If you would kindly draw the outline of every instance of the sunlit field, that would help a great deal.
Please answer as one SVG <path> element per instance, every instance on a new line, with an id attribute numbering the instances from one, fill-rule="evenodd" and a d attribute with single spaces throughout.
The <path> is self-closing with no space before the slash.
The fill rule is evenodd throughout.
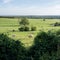
<path id="1" fill-rule="evenodd" d="M 42 20 L 44 19 L 29 19 L 30 25 L 29 24 L 30 28 L 32 26 L 36 26 L 37 28 L 37 30 L 35 31 L 21 32 L 19 32 L 18 28 L 20 27 L 19 23 L 20 19 L 14 18 L 15 19 L 7 18 L 0 18 L 0 33 L 2 33 L 6 34 L 10 37 L 16 40 L 21 40 L 21 42 L 25 44 L 26 48 L 27 46 L 31 46 L 31 45 L 33 42 L 34 38 L 39 31 L 46 31 L 51 30 L 55 31 L 59 29 L 60 29 L 59 26 L 55 27 L 52 25 L 56 22 L 60 22 L 60 19 L 45 19 L 45 21 Z M 31 34 L 33 34 L 33 37 L 31 38 L 29 38 L 30 33 Z M 14 32 L 12 31 L 15 30 Z"/>

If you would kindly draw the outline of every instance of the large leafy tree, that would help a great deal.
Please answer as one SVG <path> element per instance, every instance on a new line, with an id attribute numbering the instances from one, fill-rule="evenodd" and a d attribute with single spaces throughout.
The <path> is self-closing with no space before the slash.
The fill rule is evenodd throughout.
<path id="1" fill-rule="evenodd" d="M 14 40 L 10 38 L 3 34 L 0 34 L 0 60 L 25 60 L 26 57 L 25 53 L 26 55 L 26 50 L 23 46 L 21 42 L 17 40 L 17 41 Z"/>
<path id="2" fill-rule="evenodd" d="M 26 18 L 22 18 L 20 22 L 19 23 L 19 24 L 24 26 L 29 25 L 29 20 Z"/>
<path id="3" fill-rule="evenodd" d="M 27 51 L 26 49 L 20 41 L 16 40 L 16 41 L 10 38 L 6 35 L 2 34 L 0 34 L 0 60 L 56 60 L 57 51 L 58 41 L 59 39 L 60 41 L 60 36 L 57 35 L 51 32 L 41 32 L 35 37 L 34 42 L 34 43 Z"/>
<path id="4" fill-rule="evenodd" d="M 39 59 L 44 60 L 51 60 L 56 59 L 57 52 L 57 48 L 59 37 L 55 34 L 51 32 L 41 32 L 35 37 L 33 46 L 30 48 L 29 55 L 32 56 L 33 59 L 36 60 L 41 60 Z"/>

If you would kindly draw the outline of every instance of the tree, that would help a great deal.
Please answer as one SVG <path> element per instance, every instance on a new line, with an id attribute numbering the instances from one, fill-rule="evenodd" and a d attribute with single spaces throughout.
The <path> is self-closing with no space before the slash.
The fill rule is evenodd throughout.
<path id="1" fill-rule="evenodd" d="M 25 60 L 26 56 L 26 50 L 23 46 L 21 42 L 17 40 L 17 41 L 14 40 L 10 38 L 6 35 L 2 34 L 0 34 L 0 60 Z"/>
<path id="2" fill-rule="evenodd" d="M 19 24 L 24 26 L 29 25 L 29 20 L 26 18 L 22 18 L 20 22 L 19 23 Z"/>
<path id="3" fill-rule="evenodd" d="M 59 37 L 56 36 L 58 35 L 51 33 L 53 32 L 41 32 L 35 37 L 33 46 L 30 48 L 29 55 L 33 57 L 34 60 L 38 60 L 43 59 L 44 60 L 49 60 L 50 59 L 51 60 L 56 59 L 57 52 L 57 48 Z M 44 57 L 42 58 L 40 57 Z M 47 56 L 46 57 L 46 55 L 47 55 Z M 48 58 L 49 59 L 47 59 L 47 58 Z M 45 59 L 44 58 L 45 57 Z"/>
<path id="4" fill-rule="evenodd" d="M 31 27 L 31 31 L 36 31 L 36 27 Z"/>
<path id="5" fill-rule="evenodd" d="M 29 26 L 21 26 L 19 29 L 19 31 L 29 31 Z"/>
<path id="6" fill-rule="evenodd" d="M 28 27 L 29 23 L 29 20 L 26 18 L 22 18 L 20 22 L 18 23 L 21 25 L 19 29 L 19 31 L 29 31 L 29 25 Z"/>
<path id="7" fill-rule="evenodd" d="M 45 18 L 42 20 L 45 21 Z"/>
<path id="8" fill-rule="evenodd" d="M 54 22 L 54 26 L 60 26 L 60 22 L 56 22 L 55 24 Z"/>

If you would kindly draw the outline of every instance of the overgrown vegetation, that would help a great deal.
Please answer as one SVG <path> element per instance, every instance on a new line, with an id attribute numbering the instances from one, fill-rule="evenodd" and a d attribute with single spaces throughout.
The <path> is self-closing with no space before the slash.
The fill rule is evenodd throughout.
<path id="1" fill-rule="evenodd" d="M 45 21 L 45 18 L 42 20 Z"/>
<path id="2" fill-rule="evenodd" d="M 29 25 L 29 20 L 26 18 L 21 18 L 21 22 L 20 20 L 19 24 L 24 26 Z"/>
<path id="3" fill-rule="evenodd" d="M 8 37 L 6 36 L 8 35 L 0 34 L 0 59 L 3 60 L 55 60 L 59 59 L 57 55 L 58 50 L 59 46 L 58 48 L 58 42 L 60 39 L 60 37 L 54 33 L 50 32 L 42 32 L 38 33 L 34 40 L 34 43 L 30 48 L 26 49 L 22 43 L 20 41 L 16 40 L 16 41 Z"/>
<path id="4" fill-rule="evenodd" d="M 29 31 L 30 30 L 28 26 L 23 26 L 19 28 L 19 31 Z"/>
<path id="5" fill-rule="evenodd" d="M 26 53 L 25 49 L 20 41 L 16 40 L 18 41 L 16 41 L 12 39 L 7 37 L 7 35 L 1 34 L 0 35 L 0 60 L 21 60 L 19 59 L 24 60 L 25 60 L 25 53 Z"/>
<path id="6" fill-rule="evenodd" d="M 56 60 L 57 58 L 57 53 L 58 49 L 57 51 L 58 45 L 58 41 L 60 37 L 59 37 L 55 34 L 54 34 L 51 32 L 46 32 L 48 33 L 44 32 L 40 32 L 42 33 L 37 33 L 39 34 L 35 37 L 33 46 L 31 47 L 29 52 L 30 54 L 28 55 L 31 55 L 33 59 L 34 60 Z"/>
<path id="7" fill-rule="evenodd" d="M 29 24 L 30 24 L 28 19 L 26 18 L 22 18 L 20 22 L 19 21 L 20 26 L 19 31 L 30 31 L 30 29 Z M 36 27 L 31 27 L 31 31 L 36 31 Z"/>
<path id="8" fill-rule="evenodd" d="M 31 31 L 36 31 L 37 28 L 32 26 L 31 29 Z"/>
<path id="9" fill-rule="evenodd" d="M 29 20 L 26 18 L 22 18 L 20 22 L 19 21 L 20 26 L 19 31 L 29 31 Z"/>
<path id="10" fill-rule="evenodd" d="M 60 26 L 60 23 L 59 22 L 57 22 L 53 24 L 55 25 L 53 26 Z"/>

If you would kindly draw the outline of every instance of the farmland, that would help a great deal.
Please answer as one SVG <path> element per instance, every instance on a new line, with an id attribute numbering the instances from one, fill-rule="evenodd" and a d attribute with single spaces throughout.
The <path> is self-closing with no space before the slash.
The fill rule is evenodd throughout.
<path id="1" fill-rule="evenodd" d="M 35 31 L 21 32 L 18 31 L 19 26 L 20 27 L 19 23 L 20 19 L 14 18 L 0 18 L 0 33 L 2 33 L 6 34 L 10 37 L 16 40 L 21 40 L 22 44 L 23 42 L 26 47 L 28 46 L 32 46 L 31 45 L 33 42 L 34 37 L 35 37 L 38 32 L 43 30 L 46 31 L 51 30 L 55 31 L 59 29 L 60 29 L 59 26 L 55 27 L 51 24 L 54 24 L 56 22 L 60 22 L 60 19 L 45 19 L 45 21 L 42 20 L 44 19 L 29 19 L 30 24 L 29 27 L 34 26 L 38 27 L 37 28 L 37 30 Z M 27 37 L 31 34 L 33 34 L 33 37 L 31 38 Z M 15 30 L 14 32 L 12 31 Z"/>

